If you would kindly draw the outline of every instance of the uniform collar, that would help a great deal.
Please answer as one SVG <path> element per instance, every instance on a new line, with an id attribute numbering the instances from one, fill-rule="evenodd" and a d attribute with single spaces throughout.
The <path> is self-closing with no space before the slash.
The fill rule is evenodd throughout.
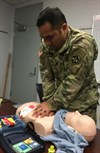
<path id="1" fill-rule="evenodd" d="M 69 45 L 70 35 L 71 31 L 70 33 L 70 28 L 68 26 L 68 34 L 65 42 L 62 47 L 57 51 L 60 53 L 61 53 L 66 50 L 67 50 L 67 49 Z"/>

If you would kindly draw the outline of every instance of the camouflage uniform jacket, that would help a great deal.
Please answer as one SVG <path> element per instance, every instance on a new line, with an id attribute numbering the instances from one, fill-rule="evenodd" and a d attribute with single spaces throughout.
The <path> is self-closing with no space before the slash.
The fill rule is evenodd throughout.
<path id="1" fill-rule="evenodd" d="M 56 111 L 60 109 L 60 108 L 64 108 L 70 111 L 73 111 L 78 110 L 81 112 L 87 110 L 91 107 L 98 104 L 98 95 L 97 84 L 94 72 L 94 61 L 97 57 L 98 52 L 97 47 L 95 41 L 91 35 L 86 33 L 79 30 L 74 29 L 71 27 L 69 27 L 70 31 L 67 38 L 65 43 L 60 50 L 56 51 L 55 51 L 51 49 L 42 42 L 40 49 L 41 53 L 40 60 L 40 68 L 43 86 L 44 95 L 43 99 L 48 102 L 48 103 L 52 110 Z"/>

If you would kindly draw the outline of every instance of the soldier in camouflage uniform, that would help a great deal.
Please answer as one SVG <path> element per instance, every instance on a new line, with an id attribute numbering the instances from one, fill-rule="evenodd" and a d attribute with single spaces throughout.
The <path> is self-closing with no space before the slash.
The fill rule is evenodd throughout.
<path id="1" fill-rule="evenodd" d="M 66 109 L 70 111 L 73 111 L 78 110 L 81 114 L 85 114 L 90 116 L 91 117 L 96 121 L 96 110 L 98 102 L 98 97 L 99 97 L 97 88 L 97 84 L 95 75 L 94 70 L 94 60 L 96 60 L 98 52 L 96 43 L 93 37 L 89 34 L 85 32 L 75 29 L 71 28 L 73 27 L 68 26 L 64 15 L 59 8 L 47 8 L 41 12 L 37 20 L 37 24 L 39 31 L 40 35 L 43 39 L 40 49 L 40 68 L 43 86 L 43 90 L 44 96 L 43 95 L 44 102 L 39 105 L 35 110 L 33 116 L 34 114 L 37 118 L 40 114 L 42 116 L 41 117 L 53 115 L 57 110 L 62 109 Z"/>

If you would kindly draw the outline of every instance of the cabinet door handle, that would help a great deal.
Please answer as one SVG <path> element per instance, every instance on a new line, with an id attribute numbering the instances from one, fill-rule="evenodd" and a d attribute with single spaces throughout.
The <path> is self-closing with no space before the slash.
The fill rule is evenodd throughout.
<path id="1" fill-rule="evenodd" d="M 36 76 L 36 67 L 34 67 L 34 70 L 33 75 Z"/>
<path id="2" fill-rule="evenodd" d="M 32 77 L 36 76 L 36 68 L 35 66 L 34 71 L 29 73 L 30 77 Z"/>

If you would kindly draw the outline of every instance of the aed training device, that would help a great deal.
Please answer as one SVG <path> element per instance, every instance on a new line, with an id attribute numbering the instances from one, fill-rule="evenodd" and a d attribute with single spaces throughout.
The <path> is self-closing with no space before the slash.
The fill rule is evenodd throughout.
<path id="1" fill-rule="evenodd" d="M 45 149 L 45 142 L 32 130 L 21 120 L 15 115 L 9 115 L 7 116 L 0 116 L 0 146 L 4 149 L 6 153 L 42 153 Z"/>

